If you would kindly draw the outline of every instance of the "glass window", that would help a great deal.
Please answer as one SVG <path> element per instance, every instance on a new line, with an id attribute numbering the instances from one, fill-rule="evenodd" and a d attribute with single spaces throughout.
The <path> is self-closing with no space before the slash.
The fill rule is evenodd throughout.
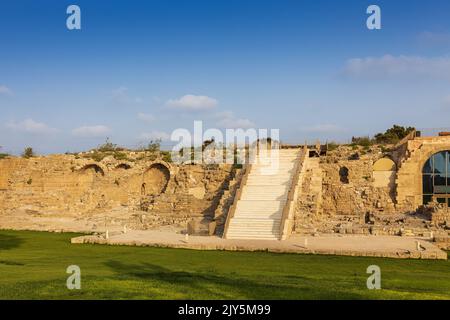
<path id="1" fill-rule="evenodd" d="M 423 203 L 426 204 L 432 201 L 435 197 L 439 203 L 445 203 L 450 207 L 450 151 L 443 151 L 435 154 L 426 161 L 423 168 Z"/>
<path id="2" fill-rule="evenodd" d="M 424 174 L 431 174 L 433 172 L 433 168 L 432 161 L 433 158 L 429 158 L 431 159 L 428 159 L 424 166 L 423 171 Z"/>
<path id="3" fill-rule="evenodd" d="M 433 194 L 433 176 L 431 175 L 423 175 L 423 194 Z"/>
<path id="4" fill-rule="evenodd" d="M 446 172 L 446 156 L 447 152 L 441 152 L 439 153 L 434 155 L 433 157 L 434 169 L 433 171 L 435 174 L 444 173 Z"/>
<path id="5" fill-rule="evenodd" d="M 434 175 L 434 185 L 437 186 L 446 186 L 446 179 L 447 181 L 445 174 L 446 176 L 445 172 L 443 173 Z"/>

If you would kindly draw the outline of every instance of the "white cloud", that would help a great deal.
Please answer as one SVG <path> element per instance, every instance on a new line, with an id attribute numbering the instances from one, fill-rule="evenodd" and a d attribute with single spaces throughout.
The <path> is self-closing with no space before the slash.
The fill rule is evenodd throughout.
<path id="1" fill-rule="evenodd" d="M 301 131 L 315 133 L 333 133 L 342 132 L 346 131 L 346 129 L 336 125 L 332 124 L 319 124 L 317 125 L 300 128 Z"/>
<path id="2" fill-rule="evenodd" d="M 140 139 L 147 140 L 156 140 L 160 139 L 164 141 L 166 141 L 170 140 L 170 134 L 167 133 L 162 131 L 153 131 L 151 132 L 145 132 L 140 135 Z"/>
<path id="3" fill-rule="evenodd" d="M 112 91 L 112 99 L 115 103 L 122 104 L 127 104 L 134 103 L 138 104 L 143 102 L 143 99 L 139 97 L 131 97 L 129 93 L 129 89 L 126 87 L 122 86 Z"/>
<path id="4" fill-rule="evenodd" d="M 229 129 L 237 129 L 239 128 L 243 129 L 254 128 L 255 124 L 251 121 L 248 119 L 234 117 L 236 116 L 230 111 L 227 111 L 216 114 L 216 118 L 218 119 L 216 125 L 222 128 Z"/>
<path id="5" fill-rule="evenodd" d="M 216 99 L 206 96 L 201 96 L 188 94 L 178 99 L 171 99 L 166 102 L 166 106 L 179 109 L 190 111 L 197 111 L 208 110 L 212 109 L 218 105 L 218 101 Z"/>
<path id="6" fill-rule="evenodd" d="M 6 86 L 2 85 L 0 85 L 0 95 L 5 95 L 9 96 L 13 94 L 12 90 Z"/>
<path id="7" fill-rule="evenodd" d="M 50 127 L 44 123 L 38 122 L 30 118 L 29 118 L 19 122 L 12 121 L 6 124 L 7 127 L 15 131 L 36 134 L 49 134 L 57 132 L 58 130 Z"/>
<path id="8" fill-rule="evenodd" d="M 344 74 L 354 77 L 369 78 L 384 78 L 405 77 L 430 78 L 441 78 L 450 80 L 450 57 L 440 57 L 430 58 L 415 56 L 398 56 L 387 55 L 380 57 L 375 57 L 357 58 L 348 60 L 344 69 Z"/>
<path id="9" fill-rule="evenodd" d="M 152 114 L 142 113 L 138 113 L 138 115 L 137 116 L 139 120 L 146 122 L 152 122 L 156 119 L 155 118 Z"/>
<path id="10" fill-rule="evenodd" d="M 75 136 L 80 137 L 103 137 L 111 132 L 110 128 L 106 126 L 102 125 L 95 125 L 93 126 L 83 126 L 72 130 L 72 134 Z"/>

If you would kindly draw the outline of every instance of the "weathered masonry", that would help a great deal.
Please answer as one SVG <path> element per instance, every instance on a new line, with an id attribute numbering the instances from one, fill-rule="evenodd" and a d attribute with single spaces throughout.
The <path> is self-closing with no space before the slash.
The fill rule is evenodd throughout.
<path id="1" fill-rule="evenodd" d="M 231 238 L 283 240 L 296 233 L 307 234 L 327 233 L 389 235 L 423 235 L 443 233 L 447 235 L 450 228 L 450 136 L 444 134 L 427 138 L 414 131 L 395 146 L 372 146 L 368 147 L 341 145 L 333 149 L 323 146 L 285 146 L 272 152 L 259 152 L 255 163 L 243 165 L 178 165 L 158 159 L 149 160 L 137 152 L 127 151 L 126 160 L 119 160 L 109 156 L 98 162 L 83 155 L 54 155 L 27 159 L 11 157 L 0 160 L 0 225 L 9 228 L 56 229 L 61 220 L 78 225 L 77 230 L 92 232 L 108 222 L 116 226 L 142 230 L 164 226 L 172 226 L 186 230 L 191 234 L 215 235 Z"/>

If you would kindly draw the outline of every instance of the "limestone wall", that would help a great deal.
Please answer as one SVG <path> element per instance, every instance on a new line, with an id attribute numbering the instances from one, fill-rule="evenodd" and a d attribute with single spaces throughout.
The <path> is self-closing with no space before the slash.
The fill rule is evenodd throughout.
<path id="1" fill-rule="evenodd" d="M 408 210 L 416 210 L 419 206 L 423 204 L 422 189 L 423 191 L 422 180 L 422 170 L 425 163 L 432 155 L 441 151 L 450 150 L 450 137 L 446 136 L 442 137 L 434 137 L 416 138 L 407 142 L 404 156 L 400 159 L 396 182 L 396 196 L 399 209 Z"/>
<path id="2" fill-rule="evenodd" d="M 382 157 L 383 155 L 378 148 L 374 147 L 368 150 L 351 150 L 347 149 L 341 148 L 330 154 L 320 162 L 325 174 L 323 185 L 323 213 L 330 215 L 359 215 L 369 212 L 392 213 L 394 210 L 394 190 L 393 177 L 395 173 L 390 171 L 374 171 L 374 163 Z"/>
<path id="3" fill-rule="evenodd" d="M 108 212 L 117 208 L 125 208 L 138 211 L 143 210 L 155 215 L 182 215 L 186 218 L 192 216 L 213 215 L 224 184 L 234 169 L 229 165 L 187 165 L 177 166 L 162 161 L 138 160 L 130 158 L 127 162 L 108 157 L 99 162 L 75 155 L 53 155 L 27 159 L 15 157 L 0 160 L 0 214 L 22 210 L 39 214 L 57 213 L 61 215 L 73 213 Z"/>

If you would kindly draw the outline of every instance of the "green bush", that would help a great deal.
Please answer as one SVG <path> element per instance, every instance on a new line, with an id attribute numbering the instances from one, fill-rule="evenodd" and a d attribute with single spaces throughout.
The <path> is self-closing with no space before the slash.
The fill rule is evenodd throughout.
<path id="1" fill-rule="evenodd" d="M 107 155 L 106 153 L 100 152 L 95 150 L 94 152 L 87 154 L 83 156 L 84 158 L 91 159 L 97 162 L 99 162 L 103 160 Z"/>
<path id="2" fill-rule="evenodd" d="M 103 152 L 109 152 L 116 151 L 118 149 L 117 145 L 112 143 L 109 139 L 110 138 L 106 138 L 106 140 L 104 144 L 100 145 L 97 149 L 98 151 Z"/>
<path id="3" fill-rule="evenodd" d="M 387 130 L 383 133 L 380 133 L 376 134 L 374 139 L 376 143 L 381 144 L 394 144 L 398 142 L 402 139 L 406 137 L 409 133 L 413 132 L 416 129 L 413 127 L 405 127 L 397 125 L 393 125 L 393 127 Z"/>
<path id="4" fill-rule="evenodd" d="M 122 152 L 115 152 L 114 151 L 113 156 L 116 160 L 128 160 L 128 157 L 126 153 Z"/>
<path id="5" fill-rule="evenodd" d="M 163 140 L 159 139 L 155 139 L 157 140 L 150 140 L 150 141 L 146 147 L 145 146 L 144 150 L 152 153 L 160 151 L 161 141 Z"/>
<path id="6" fill-rule="evenodd" d="M 33 149 L 34 148 L 28 147 L 26 147 L 23 152 L 22 155 L 22 157 L 27 158 L 27 159 L 35 156 Z"/>
<path id="7" fill-rule="evenodd" d="M 340 145 L 334 142 L 330 142 L 328 143 L 327 144 L 327 149 L 328 151 L 332 151 L 336 150 L 339 146 Z"/>
<path id="8" fill-rule="evenodd" d="M 355 145 L 359 146 L 368 147 L 372 145 L 373 143 L 373 141 L 368 136 L 366 137 L 352 137 L 352 141 L 351 145 L 355 146 Z"/>
<path id="9" fill-rule="evenodd" d="M 167 151 L 163 151 L 161 152 L 162 156 L 162 160 L 169 163 L 172 162 L 171 156 L 171 152 Z"/>

